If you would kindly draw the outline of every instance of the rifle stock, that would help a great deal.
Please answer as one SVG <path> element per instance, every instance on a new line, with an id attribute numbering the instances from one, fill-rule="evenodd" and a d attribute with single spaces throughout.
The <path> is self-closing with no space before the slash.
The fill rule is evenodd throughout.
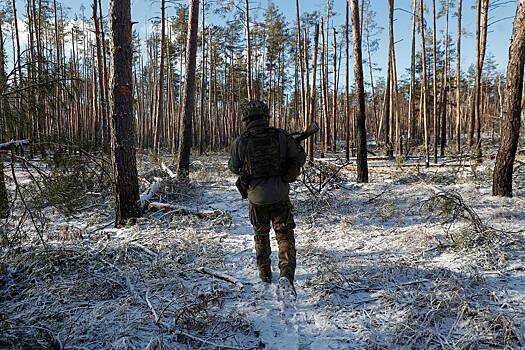
<path id="1" fill-rule="evenodd" d="M 320 129 L 318 123 L 315 121 L 313 121 L 308 127 L 307 129 L 295 137 L 294 137 L 297 142 L 303 141 L 304 140 L 312 136 L 317 133 Z"/>

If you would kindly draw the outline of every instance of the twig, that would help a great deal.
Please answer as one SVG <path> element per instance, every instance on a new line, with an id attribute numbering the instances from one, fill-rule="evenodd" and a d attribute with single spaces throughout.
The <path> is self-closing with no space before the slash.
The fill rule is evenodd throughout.
<path id="1" fill-rule="evenodd" d="M 201 267 L 196 269 L 196 271 L 201 273 L 210 275 L 228 282 L 233 284 L 242 289 L 244 286 L 239 280 L 231 276 L 224 273 L 220 272 L 204 267 Z"/>
<path id="2" fill-rule="evenodd" d="M 222 349 L 226 349 L 241 350 L 255 349 L 255 347 L 251 348 L 246 348 L 227 345 L 223 344 L 219 344 L 211 341 L 200 338 L 201 337 L 194 336 L 188 333 L 174 329 L 170 329 L 173 334 L 182 336 L 187 337 L 193 340 L 198 341 L 204 344 L 210 345 L 216 348 Z"/>

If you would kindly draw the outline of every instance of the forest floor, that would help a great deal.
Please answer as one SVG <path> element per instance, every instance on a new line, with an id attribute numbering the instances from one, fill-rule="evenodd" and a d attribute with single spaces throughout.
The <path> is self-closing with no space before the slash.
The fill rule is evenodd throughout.
<path id="1" fill-rule="evenodd" d="M 482 163 L 439 160 L 442 165 L 426 168 L 413 159 L 401 164 L 379 158 L 370 160 L 370 184 L 356 184 L 351 165 L 333 175 L 338 161 L 329 158 L 306 171 L 314 183 L 294 183 L 291 195 L 295 210 L 298 264 L 296 282 L 298 296 L 295 307 L 283 309 L 276 297 L 277 265 L 277 246 L 272 232 L 272 262 L 274 284 L 261 284 L 256 273 L 252 229 L 248 222 L 247 205 L 236 191 L 224 154 L 193 158 L 190 186 L 166 179 L 155 201 L 169 203 L 196 213 L 215 213 L 209 217 L 150 211 L 134 225 L 119 229 L 112 228 L 113 213 L 111 195 L 92 196 L 87 206 L 67 216 L 53 208 L 46 209 L 47 222 L 41 231 L 45 248 L 36 235 L 15 248 L 0 250 L 0 348 L 27 349 L 319 349 L 448 348 L 475 349 L 525 348 L 525 167 L 521 162 L 515 174 L 514 199 L 491 197 L 492 159 Z M 161 175 L 159 164 L 143 156 L 139 163 L 140 173 L 146 179 Z M 238 282 L 232 283 L 201 272 L 203 267 L 231 276 Z"/>

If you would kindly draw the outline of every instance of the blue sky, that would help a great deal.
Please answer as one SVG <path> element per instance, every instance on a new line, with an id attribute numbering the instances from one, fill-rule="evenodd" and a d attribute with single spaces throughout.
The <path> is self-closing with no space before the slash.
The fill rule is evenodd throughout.
<path id="1" fill-rule="evenodd" d="M 493 54 L 500 71 L 505 72 L 513 18 L 504 20 L 489 26 L 487 55 Z M 410 61 L 411 15 L 401 10 L 395 10 L 395 30 L 398 71 L 400 75 L 405 74 L 405 69 L 409 67 Z M 474 6 L 477 0 L 464 0 L 463 11 L 463 31 L 467 33 L 462 38 L 462 69 L 466 70 L 470 64 L 474 62 L 475 52 L 475 36 L 476 10 Z M 371 0 L 371 7 L 377 14 L 375 20 L 384 29 L 380 37 L 379 49 L 372 59 L 381 67 L 385 67 L 387 60 L 386 51 L 388 47 L 388 0 Z M 147 23 L 151 18 L 159 15 L 159 0 L 132 0 L 132 14 L 133 20 L 139 22 L 138 26 L 143 31 Z M 493 10 L 489 13 L 489 23 L 508 17 L 514 17 L 517 1 L 511 1 L 504 6 Z M 293 22 L 295 18 L 295 0 L 274 0 L 275 5 L 285 14 L 288 22 Z M 301 12 L 319 11 L 325 14 L 325 0 L 300 0 L 300 8 Z M 68 12 L 70 18 L 74 13 L 78 13 L 82 3 L 86 8 L 86 13 L 90 12 L 91 0 L 57 0 L 70 8 Z M 345 18 L 345 0 L 334 0 L 336 16 L 336 25 L 343 25 Z M 267 0 L 250 0 L 252 11 L 252 17 L 259 17 L 267 4 Z M 450 32 L 455 41 L 457 30 L 457 21 L 454 8 L 451 12 L 450 25 Z M 397 0 L 395 7 L 410 11 L 412 0 Z M 444 30 L 445 22 L 443 17 L 438 22 L 438 31 Z M 207 23 L 224 21 L 217 17 L 210 16 Z M 108 0 L 103 0 L 103 10 L 107 13 Z M 431 25 L 431 12 L 426 14 L 427 23 Z M 24 9 L 22 0 L 17 0 L 20 9 Z M 425 0 L 428 8 L 431 4 L 430 0 Z M 168 10 L 168 15 L 174 12 L 172 8 Z M 436 0 L 438 11 L 440 1 Z M 174 0 L 178 3 L 186 0 Z"/>

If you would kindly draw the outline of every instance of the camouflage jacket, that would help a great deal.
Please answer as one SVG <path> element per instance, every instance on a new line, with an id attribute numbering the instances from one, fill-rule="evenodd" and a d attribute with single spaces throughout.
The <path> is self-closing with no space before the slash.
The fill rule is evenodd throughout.
<path id="1" fill-rule="evenodd" d="M 284 173 L 280 176 L 274 176 L 259 178 L 249 179 L 248 194 L 248 200 L 254 204 L 272 204 L 289 199 L 289 192 L 290 188 L 289 183 L 283 180 Z M 285 172 L 287 167 L 302 167 L 306 160 L 306 155 L 303 148 L 288 134 L 283 130 L 277 129 L 276 137 L 279 143 L 279 159 L 274 160 L 284 166 L 283 172 Z M 229 169 L 234 173 L 238 175 L 242 175 L 248 151 L 246 142 L 243 142 L 243 137 L 241 134 L 234 142 L 231 148 L 231 156 L 229 162 Z M 259 132 L 269 127 L 266 120 L 256 120 L 248 125 L 248 132 Z"/>

